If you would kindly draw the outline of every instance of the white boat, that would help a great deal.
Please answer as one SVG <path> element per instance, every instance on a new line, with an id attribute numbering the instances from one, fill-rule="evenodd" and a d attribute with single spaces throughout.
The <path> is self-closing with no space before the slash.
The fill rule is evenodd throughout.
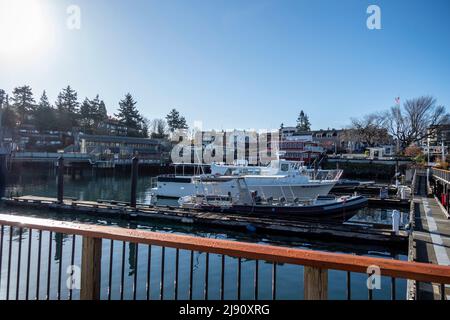
<path id="1" fill-rule="evenodd" d="M 179 175 L 162 175 L 157 177 L 156 182 L 156 186 L 152 190 L 154 195 L 161 197 L 180 198 L 186 196 L 200 194 L 207 194 L 212 191 L 217 194 L 236 196 L 238 192 L 232 179 L 228 180 L 222 178 L 229 177 L 234 177 L 238 176 L 244 178 L 246 183 L 251 190 L 256 192 L 266 198 L 305 199 L 311 199 L 321 196 L 327 195 L 339 179 L 343 170 L 318 170 L 308 169 L 302 162 L 279 159 L 273 161 L 267 166 L 249 166 L 245 164 L 228 165 L 222 164 L 211 164 L 211 174 L 207 175 L 195 175 L 191 176 Z M 201 184 L 195 183 L 196 179 L 203 178 L 221 177 L 218 182 L 207 187 Z M 201 188 L 214 188 L 214 190 L 201 190 Z"/>
<path id="2" fill-rule="evenodd" d="M 288 216 L 315 218 L 325 219 L 342 218 L 348 219 L 354 215 L 355 211 L 367 205 L 368 199 L 358 195 L 337 197 L 333 196 L 320 196 L 306 200 L 299 199 L 289 200 L 283 197 L 279 198 L 265 198 L 250 189 L 243 177 L 229 177 L 223 177 L 199 179 L 196 182 L 209 190 L 201 194 L 182 197 L 178 200 L 180 207 L 209 212 L 232 213 L 238 214 Z M 210 191 L 213 188 L 209 186 L 217 184 L 221 180 L 232 180 L 240 194 L 235 197 L 217 194 Z"/>

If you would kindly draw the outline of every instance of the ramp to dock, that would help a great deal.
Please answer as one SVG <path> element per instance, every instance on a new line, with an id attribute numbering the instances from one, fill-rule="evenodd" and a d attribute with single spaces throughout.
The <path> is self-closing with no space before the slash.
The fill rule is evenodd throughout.
<path id="1" fill-rule="evenodd" d="M 450 221 L 445 214 L 442 208 L 435 198 L 431 198 L 427 197 L 427 187 L 426 176 L 422 175 L 418 175 L 416 188 L 417 192 L 414 198 L 415 218 L 414 240 L 416 249 L 415 261 L 450 266 Z M 444 288 L 444 295 L 442 295 L 442 287 L 429 283 L 417 283 L 417 299 L 440 299 L 444 298 L 450 301 L 450 286 L 446 285 Z"/>

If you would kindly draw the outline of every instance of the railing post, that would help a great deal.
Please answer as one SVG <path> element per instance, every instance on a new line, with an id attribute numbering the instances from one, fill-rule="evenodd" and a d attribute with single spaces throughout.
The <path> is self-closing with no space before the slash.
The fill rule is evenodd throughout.
<path id="1" fill-rule="evenodd" d="M 57 199 L 58 203 L 62 204 L 63 203 L 64 191 L 64 160 L 62 156 L 61 155 L 58 159 L 58 169 L 57 188 Z"/>
<path id="2" fill-rule="evenodd" d="M 130 206 L 134 208 L 136 207 L 136 193 L 137 189 L 138 169 L 138 164 L 139 160 L 137 157 L 133 157 L 132 162 L 132 168 L 131 187 L 131 193 Z"/>
<path id="3" fill-rule="evenodd" d="M 304 300 L 328 300 L 328 270 L 314 267 L 304 266 Z"/>
<path id="4" fill-rule="evenodd" d="M 101 280 L 101 267 L 102 245 L 102 239 L 98 238 L 85 237 L 84 235 L 82 245 L 81 279 L 80 298 L 82 300 L 100 300 Z"/>

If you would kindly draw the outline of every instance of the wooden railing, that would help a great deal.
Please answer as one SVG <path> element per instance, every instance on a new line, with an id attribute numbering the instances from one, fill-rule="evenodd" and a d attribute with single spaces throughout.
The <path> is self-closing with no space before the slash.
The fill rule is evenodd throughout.
<path id="1" fill-rule="evenodd" d="M 76 236 L 82 238 L 81 255 L 81 282 L 80 299 L 100 299 L 103 288 L 108 290 L 107 298 L 111 300 L 111 293 L 113 270 L 113 246 L 115 241 L 123 242 L 120 298 L 123 298 L 124 283 L 125 243 L 136 244 L 135 255 L 137 260 L 139 248 L 148 248 L 149 256 L 147 275 L 147 299 L 150 295 L 149 288 L 152 246 L 161 247 L 161 261 L 160 298 L 163 299 L 164 279 L 165 248 L 175 249 L 174 298 L 178 298 L 180 250 L 186 250 L 191 253 L 190 272 L 189 298 L 192 298 L 192 288 L 193 252 L 205 252 L 204 298 L 208 300 L 209 254 L 221 255 L 221 298 L 223 298 L 224 274 L 224 260 L 226 256 L 238 259 L 238 269 L 237 297 L 240 298 L 242 273 L 241 268 L 242 260 L 255 260 L 254 274 L 255 298 L 258 299 L 259 261 L 273 263 L 272 282 L 272 296 L 276 299 L 276 266 L 281 263 L 304 266 L 304 299 L 326 299 L 328 295 L 328 270 L 340 270 L 347 271 L 347 298 L 351 299 L 350 286 L 350 273 L 367 273 L 369 268 L 375 266 L 381 271 L 381 276 L 392 277 L 393 298 L 395 298 L 395 279 L 399 278 L 440 284 L 443 289 L 445 284 L 450 284 L 450 267 L 396 260 L 290 248 L 285 247 L 197 237 L 107 226 L 94 225 L 10 215 L 0 215 L 1 236 L 0 241 L 0 281 L 7 281 L 6 286 L 0 283 L 0 288 L 7 288 L 6 300 L 13 298 L 10 291 L 12 281 L 11 270 L 17 267 L 15 286 L 16 290 L 15 298 L 19 299 L 21 295 L 29 299 L 30 267 L 30 260 L 33 255 L 37 261 L 33 266 L 38 268 L 36 298 L 40 298 L 41 253 L 43 232 L 50 232 L 49 262 L 48 266 L 46 299 L 51 299 L 50 284 L 52 247 L 51 244 L 52 234 L 74 235 L 71 250 L 71 265 L 76 264 L 75 258 Z M 57 299 L 61 299 L 62 274 L 61 261 L 58 267 Z M 107 289 L 101 277 L 102 271 L 102 263 L 109 267 Z M 13 230 L 19 231 L 19 242 L 16 249 L 12 249 Z M 110 241 L 109 263 L 103 256 L 106 250 L 101 245 Z M 22 250 L 22 239 L 25 229 L 28 233 L 27 250 Z M 63 253 L 63 241 L 61 237 L 55 250 L 61 257 Z M 38 242 L 33 244 L 32 230 L 39 230 Z M 133 297 L 136 299 L 137 271 L 134 276 Z M 20 272 L 26 268 L 25 281 Z M 20 293 L 18 288 L 26 288 L 26 293 Z M 23 257 L 23 251 L 28 251 L 27 257 Z M 369 298 L 372 298 L 372 289 L 369 289 Z M 17 266 L 12 266 L 11 261 L 17 262 Z M 9 230 L 9 240 L 5 236 Z M 72 289 L 68 296 L 72 299 Z"/>
<path id="2" fill-rule="evenodd" d="M 413 262 L 416 257 L 416 253 L 414 239 L 413 231 L 415 230 L 415 205 L 414 198 L 417 191 L 416 189 L 417 179 L 418 174 L 422 174 L 422 172 L 414 169 L 413 177 L 411 183 L 411 193 L 410 206 L 409 221 L 409 225 L 408 248 L 408 261 Z M 407 297 L 406 295 L 407 300 L 416 300 L 416 289 L 417 288 L 415 280 L 408 279 L 407 284 Z"/>
<path id="3" fill-rule="evenodd" d="M 450 171 L 448 170 L 439 169 L 435 168 L 431 168 L 431 174 L 436 178 L 441 180 L 446 183 L 450 184 Z"/>

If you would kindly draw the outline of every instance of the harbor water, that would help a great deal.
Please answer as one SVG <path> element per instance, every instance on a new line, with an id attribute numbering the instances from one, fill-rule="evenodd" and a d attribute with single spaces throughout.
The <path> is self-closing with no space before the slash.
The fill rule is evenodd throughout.
<path id="1" fill-rule="evenodd" d="M 142 222 L 138 223 L 120 220 L 99 218 L 85 215 L 51 212 L 39 210 L 0 207 L 0 213 L 25 215 L 38 217 L 141 229 L 213 238 L 235 240 L 333 252 L 338 252 L 392 259 L 407 260 L 406 252 L 378 246 L 367 246 L 327 241 L 320 241 L 293 237 L 273 236 L 175 224 Z M 135 273 L 138 280 L 136 290 L 138 299 L 145 299 L 148 256 L 151 255 L 150 298 L 158 300 L 160 292 L 159 279 L 161 272 L 161 248 L 142 245 L 127 244 L 124 249 L 121 242 L 114 242 L 113 252 L 115 257 L 120 258 L 125 251 L 124 284 L 124 299 L 132 299 L 132 290 Z M 130 174 L 85 174 L 80 177 L 65 176 L 65 196 L 85 200 L 109 200 L 130 201 Z M 30 195 L 50 197 L 56 197 L 56 172 L 51 169 L 43 171 L 23 168 L 18 172 L 10 172 L 7 179 L 6 188 L 6 195 Z M 42 256 L 42 270 L 50 267 L 51 273 L 50 286 L 56 286 L 58 270 L 61 263 L 64 276 L 69 263 L 73 237 L 64 235 L 44 233 L 42 241 L 42 252 L 47 254 L 51 243 L 52 252 L 50 257 Z M 303 267 L 282 264 L 277 266 L 277 299 L 301 299 L 303 295 Z M 350 222 L 363 223 L 391 224 L 391 209 L 366 208 L 357 212 Z M 193 261 L 194 265 L 193 299 L 202 299 L 203 295 L 206 254 L 195 252 Z M 165 276 L 163 299 L 174 299 L 175 249 L 167 249 L 165 253 Z M 217 255 L 209 255 L 209 299 L 216 299 L 220 298 L 220 271 L 221 257 Z M 224 295 L 225 299 L 236 299 L 237 271 L 237 259 L 227 257 L 225 261 L 226 266 Z M 330 270 L 329 275 L 329 299 L 346 299 L 346 272 Z M 180 250 L 180 260 L 178 298 L 188 299 L 190 252 Z M 259 299 L 271 299 L 272 273 L 272 264 L 261 262 L 259 266 Z M 242 270 L 241 299 L 253 299 L 253 274 L 255 266 L 255 261 L 243 261 Z M 368 293 L 366 283 L 368 275 L 352 273 L 352 299 L 368 299 Z M 151 176 L 141 174 L 138 181 L 137 198 L 138 203 L 149 203 L 151 196 Z M 118 299 L 122 272 L 121 263 L 114 263 L 112 271 L 113 299 Z M 390 299 L 391 278 L 381 277 L 381 289 L 374 291 L 373 299 Z M 24 230 L 22 235 L 15 228 L 12 236 L 13 250 L 17 249 L 20 239 L 22 242 L 22 252 L 28 252 L 28 230 Z M 406 281 L 397 278 L 397 299 L 404 299 L 406 294 Z M 0 287 L 0 299 L 6 299 L 6 275 L 3 266 Z M 41 299 L 46 297 L 47 281 L 44 274 L 38 291 Z M 102 273 L 102 297 L 107 298 L 108 274 Z M 31 277 L 36 276 L 36 250 L 32 250 Z M 103 242 L 103 256 L 109 256 L 111 241 L 107 240 Z M 8 248 L 9 228 L 4 227 L 4 248 Z M 33 298 L 36 294 L 37 283 L 31 283 L 28 289 Z M 22 280 L 19 290 L 19 297 L 24 298 L 26 288 Z M 68 289 L 63 282 L 61 295 L 64 299 L 68 294 Z M 18 270 L 14 267 L 11 271 L 10 278 L 15 279 Z M 11 256 L 11 266 L 17 266 L 17 256 Z M 12 281 L 10 285 L 10 291 L 16 293 L 16 282 Z M 77 253 L 81 248 L 81 238 L 76 237 Z M 102 259 L 105 271 L 109 268 L 108 259 Z M 176 204 L 175 200 L 160 200 L 165 204 Z M 80 255 L 76 254 L 75 265 L 80 264 Z M 39 234 L 35 231 L 31 236 L 37 241 Z M 79 290 L 74 290 L 74 299 L 79 295 Z M 407 212 L 403 212 L 403 224 L 407 217 Z"/>

